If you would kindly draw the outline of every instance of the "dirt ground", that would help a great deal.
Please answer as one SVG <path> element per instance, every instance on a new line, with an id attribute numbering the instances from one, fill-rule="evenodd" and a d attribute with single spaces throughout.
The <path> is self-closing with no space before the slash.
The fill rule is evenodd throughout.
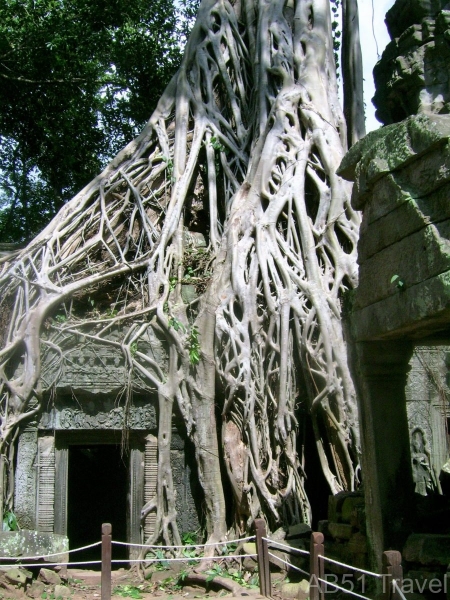
<path id="1" fill-rule="evenodd" d="M 114 600 L 125 598 L 148 600 L 152 598 L 158 598 L 162 600 L 188 600 L 198 598 L 226 598 L 226 600 L 262 600 L 259 590 L 252 587 L 245 587 L 235 582 L 218 577 L 207 585 L 186 580 L 184 585 L 180 585 L 179 573 L 175 571 L 156 571 L 152 573 L 150 578 L 144 580 L 132 570 L 120 569 L 112 572 L 111 585 L 111 595 Z M 28 574 L 26 583 L 14 582 L 7 578 L 0 564 L 0 600 L 101 600 L 101 572 L 82 569 L 68 569 L 57 574 L 48 573 L 48 582 L 39 573 L 39 569 L 34 569 L 32 580 L 29 576 L 31 572 L 23 571 Z M 233 589 L 227 589 L 220 585 L 220 581 Z M 274 597 L 282 598 L 276 591 L 276 584 Z M 195 573 L 191 575 L 195 578 Z"/>

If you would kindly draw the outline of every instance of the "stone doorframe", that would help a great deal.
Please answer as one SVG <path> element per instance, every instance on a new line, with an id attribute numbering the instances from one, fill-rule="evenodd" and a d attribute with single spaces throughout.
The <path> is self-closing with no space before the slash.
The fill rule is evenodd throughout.
<path id="1" fill-rule="evenodd" d="M 54 532 L 58 534 L 67 535 L 68 478 L 69 445 L 90 445 L 119 444 L 121 437 L 121 432 L 110 430 L 96 431 L 83 430 L 71 431 L 55 431 L 55 486 L 54 509 Z M 141 510 L 144 503 L 144 473 L 146 432 L 142 431 L 136 432 L 130 432 L 129 441 L 129 476 L 128 483 L 129 489 L 127 515 L 127 542 L 141 544 Z M 139 548 L 130 548 L 129 559 L 137 558 L 139 554 Z M 100 530 L 98 538 L 100 539 Z"/>
<path id="2" fill-rule="evenodd" d="M 407 537 L 412 531 L 414 519 L 414 492 L 405 390 L 410 358 L 415 344 L 448 344 L 450 340 L 450 178 L 449 170 L 450 141 L 450 115 L 421 114 L 370 133 L 349 150 L 337 173 L 353 182 L 352 207 L 363 212 L 358 246 L 359 286 L 348 299 L 348 322 L 352 341 L 359 406 L 362 449 L 362 461 L 368 532 L 372 564 L 381 570 L 382 551 L 389 549 L 402 550 Z"/>

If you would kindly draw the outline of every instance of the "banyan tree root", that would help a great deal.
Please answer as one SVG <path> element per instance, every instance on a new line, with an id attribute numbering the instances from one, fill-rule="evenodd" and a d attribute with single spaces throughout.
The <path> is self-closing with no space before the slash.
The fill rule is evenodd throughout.
<path id="1" fill-rule="evenodd" d="M 43 397 L 56 383 L 44 379 L 42 365 L 51 365 L 56 376 L 69 365 L 72 345 L 97 349 L 105 345 L 122 353 L 127 367 L 123 388 L 127 415 L 134 389 L 150 391 L 158 407 L 158 482 L 156 495 L 144 508 L 143 515 L 155 514 L 154 533 L 147 542 L 179 543 L 170 455 L 173 410 L 176 405 L 194 445 L 209 542 L 225 541 L 227 528 L 221 466 L 223 460 L 234 495 L 236 531 L 248 529 L 256 517 L 264 515 L 270 527 L 311 520 L 311 507 L 305 490 L 304 453 L 297 443 L 299 414 L 309 413 L 322 470 L 332 493 L 355 489 L 359 450 L 355 398 L 342 331 L 340 301 L 343 292 L 357 283 L 356 248 L 359 219 L 349 204 L 349 185 L 335 174 L 346 148 L 346 129 L 338 101 L 328 0 L 203 0 L 182 63 L 141 135 L 124 149 L 99 176 L 66 205 L 41 234 L 13 259 L 2 259 L 0 285 L 3 343 L 0 353 L 1 403 L 0 447 L 5 463 L 4 473 L 11 481 L 12 467 L 7 457 L 17 428 L 41 409 Z M 186 288 L 196 292 L 186 300 Z"/>

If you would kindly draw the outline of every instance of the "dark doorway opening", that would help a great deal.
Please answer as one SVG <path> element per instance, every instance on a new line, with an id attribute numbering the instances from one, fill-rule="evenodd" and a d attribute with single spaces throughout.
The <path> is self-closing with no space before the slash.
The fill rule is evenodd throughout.
<path id="1" fill-rule="evenodd" d="M 69 445 L 68 485 L 68 515 L 67 530 L 70 549 L 80 548 L 101 540 L 101 523 L 111 523 L 113 541 L 127 541 L 127 520 L 128 462 L 119 445 Z M 71 562 L 101 560 L 101 547 L 97 546 L 93 548 L 69 554 Z M 113 559 L 127 559 L 127 548 L 124 546 L 113 546 Z M 100 569 L 102 565 L 88 565 L 92 569 Z"/>
<path id="2" fill-rule="evenodd" d="M 318 531 L 318 521 L 328 519 L 328 500 L 331 493 L 329 486 L 324 475 L 319 456 L 315 439 L 313 425 L 310 415 L 305 412 L 301 415 L 305 422 L 303 433 L 304 437 L 303 441 L 304 449 L 306 479 L 305 482 L 305 491 L 309 499 L 312 511 L 312 525 L 313 531 Z"/>

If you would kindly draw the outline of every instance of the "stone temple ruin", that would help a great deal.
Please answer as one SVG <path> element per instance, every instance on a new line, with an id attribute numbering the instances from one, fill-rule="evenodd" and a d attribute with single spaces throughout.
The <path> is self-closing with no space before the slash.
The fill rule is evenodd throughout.
<path id="1" fill-rule="evenodd" d="M 343 512 L 335 511 L 329 532 L 339 544 L 344 530 L 365 557 L 370 549 L 372 561 L 361 560 L 360 565 L 378 562 L 382 549 L 408 547 L 411 564 L 422 562 L 410 537 L 417 514 L 411 498 L 439 496 L 442 491 L 450 495 L 449 483 L 450 374 L 450 88 L 450 4 L 436 0 L 398 0 L 386 16 L 392 40 L 375 69 L 377 88 L 375 99 L 379 118 L 388 126 L 370 134 L 350 150 L 340 168 L 340 175 L 354 181 L 353 205 L 364 213 L 359 250 L 360 286 L 348 301 L 347 316 L 359 392 L 363 453 L 364 485 L 367 532 L 349 520 L 347 529 L 339 527 Z M 153 391 L 137 381 L 132 403 L 125 403 L 126 373 L 122 355 L 112 347 L 97 349 L 86 338 L 70 336 L 60 343 L 65 355 L 61 367 L 49 348 L 43 358 L 43 386 L 47 391 L 44 411 L 20 433 L 18 440 L 14 507 L 21 527 L 54 536 L 52 548 L 65 547 L 67 535 L 73 548 L 99 539 L 101 519 L 112 522 L 115 539 L 139 543 L 152 533 L 152 515 L 141 521 L 141 509 L 155 492 L 157 460 L 157 401 Z M 196 479 L 194 454 L 179 419 L 172 437 L 172 460 L 180 531 L 196 531 L 201 523 L 201 492 Z M 160 363 L 166 355 L 158 339 L 148 339 L 143 350 Z M 88 519 L 91 495 L 98 494 L 102 513 Z M 450 562 L 449 550 L 429 559 L 443 567 Z M 441 533 L 450 534 L 450 519 L 441 512 L 439 503 Z M 71 520 L 87 526 L 70 529 Z M 107 487 L 113 477 L 115 488 Z M 443 546 L 450 548 L 448 536 Z"/>
<path id="2" fill-rule="evenodd" d="M 141 520 L 141 508 L 155 495 L 157 470 L 157 401 L 149 388 L 134 393 L 130 407 L 125 405 L 123 389 L 127 381 L 123 355 L 114 347 L 97 347 L 86 340 L 69 336 L 64 344 L 64 358 L 56 371 L 51 350 L 44 357 L 43 386 L 47 391 L 43 412 L 21 432 L 18 442 L 14 507 L 20 527 L 50 535 L 49 548 L 57 547 L 68 536 L 71 548 L 77 548 L 99 540 L 101 522 L 112 522 L 114 539 L 140 544 L 153 533 L 154 515 L 150 514 Z M 184 433 L 180 418 L 172 435 L 172 465 L 176 490 L 176 505 L 180 531 L 196 531 L 199 527 L 201 491 L 196 481 L 194 453 Z M 160 362 L 165 355 L 158 340 L 149 340 L 144 350 Z M 131 549 L 128 558 L 134 558 L 138 551 Z"/>
<path id="3" fill-rule="evenodd" d="M 369 134 L 348 152 L 339 170 L 341 175 L 353 181 L 352 205 L 363 213 L 358 252 L 360 271 L 359 286 L 350 300 L 349 318 L 357 377 L 364 479 L 371 484 L 364 486 L 367 532 L 373 563 L 380 563 L 383 548 L 401 549 L 411 568 L 434 568 L 444 572 L 450 562 L 449 451 L 449 380 L 448 376 L 450 331 L 450 83 L 449 61 L 450 3 L 421 0 L 398 0 L 385 16 L 392 40 L 374 71 L 377 92 L 374 101 L 379 119 L 387 126 Z"/>

